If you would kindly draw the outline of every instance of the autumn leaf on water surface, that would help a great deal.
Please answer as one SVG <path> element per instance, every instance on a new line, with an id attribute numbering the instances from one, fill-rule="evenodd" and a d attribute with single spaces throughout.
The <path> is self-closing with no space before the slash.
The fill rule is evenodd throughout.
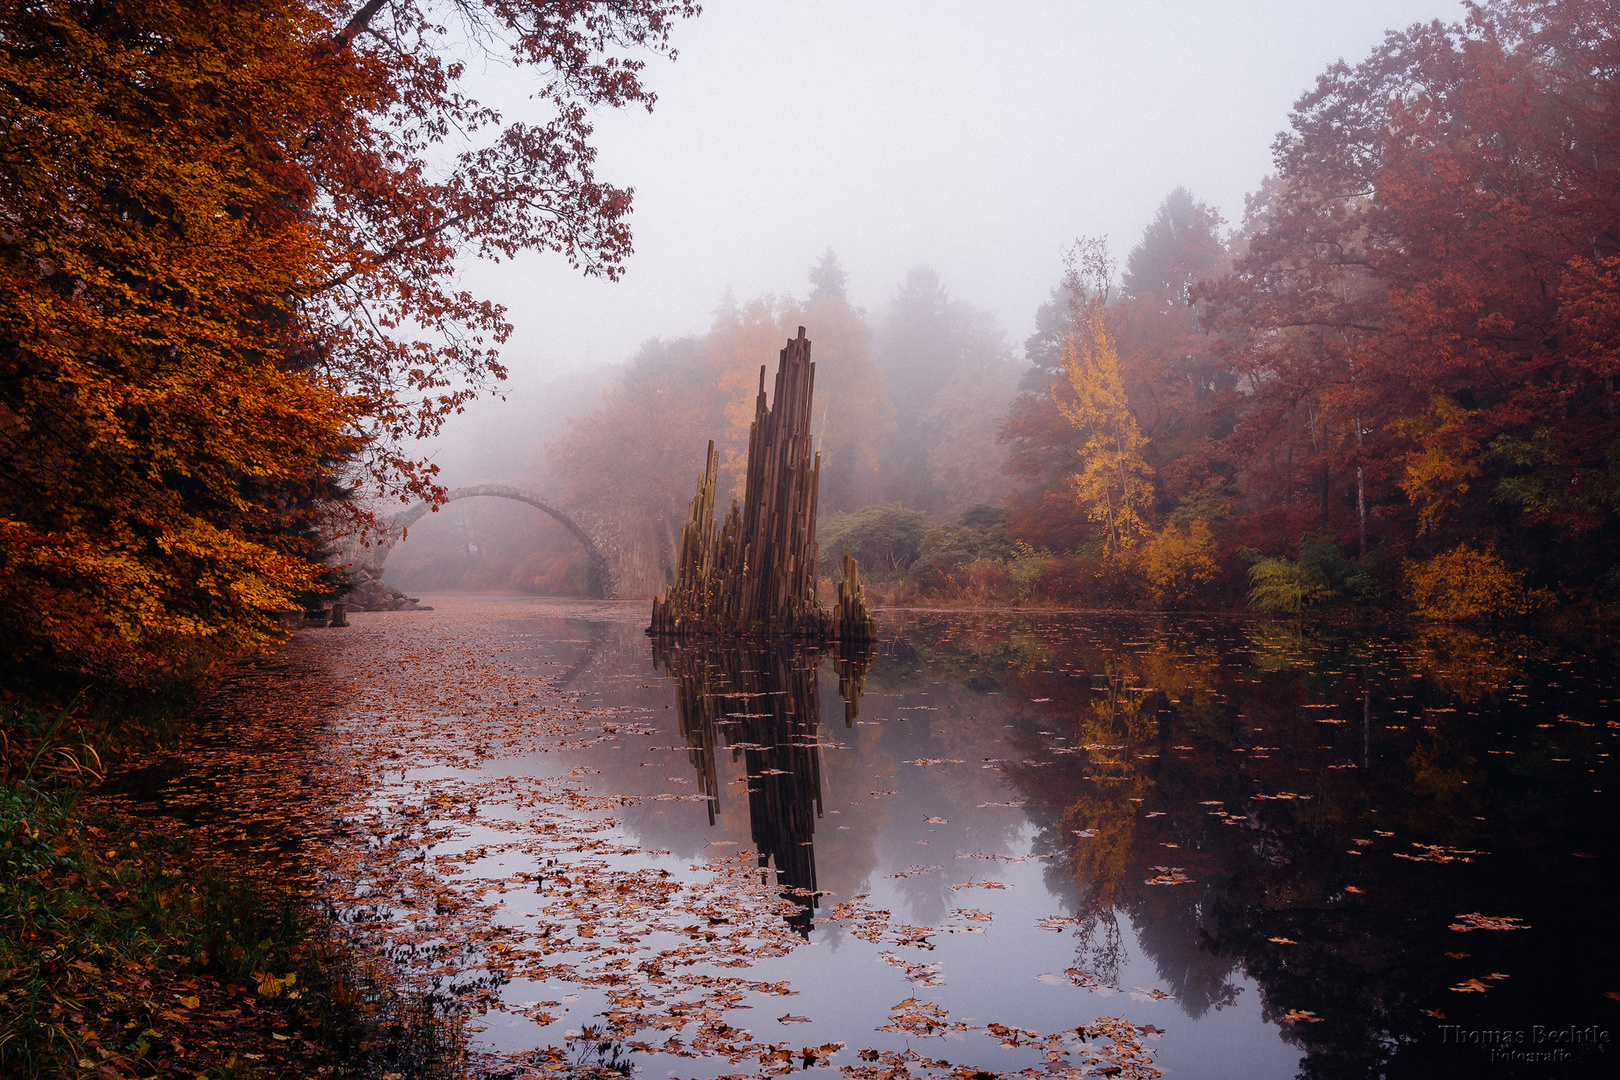
<path id="1" fill-rule="evenodd" d="M 1298 944 L 1297 941 L 1283 937 L 1269 937 L 1267 941 L 1274 943 L 1291 945 Z"/>
<path id="2" fill-rule="evenodd" d="M 1421 850 L 1419 854 L 1409 854 L 1401 852 L 1393 852 L 1394 857 L 1410 861 L 1438 863 L 1463 862 L 1472 862 L 1471 856 L 1491 854 L 1485 851 L 1449 848 L 1442 845 L 1421 844 L 1414 842 L 1412 846 Z"/>
<path id="3" fill-rule="evenodd" d="M 1473 992 L 1482 993 L 1486 992 L 1489 988 L 1486 984 L 1477 979 L 1468 979 L 1450 988 L 1451 990 L 1459 992 Z"/>
<path id="4" fill-rule="evenodd" d="M 934 824 L 948 824 L 947 819 L 935 816 L 930 816 L 925 819 L 927 823 Z"/>
<path id="5" fill-rule="evenodd" d="M 1176 885 L 1190 883 L 1192 879 L 1187 877 L 1182 868 L 1159 866 L 1153 866 L 1153 870 L 1159 871 L 1158 875 L 1149 879 L 1145 879 L 1145 884 L 1152 885 Z"/>
<path id="6" fill-rule="evenodd" d="M 1288 1010 L 1280 1019 L 1285 1022 L 1321 1022 L 1324 1018 L 1317 1016 L 1314 1012 L 1307 1010 Z"/>
<path id="7" fill-rule="evenodd" d="M 811 1023 L 811 1018 L 804 1016 L 800 1016 L 789 1013 L 777 1019 L 777 1023 L 786 1024 Z"/>
<path id="8" fill-rule="evenodd" d="M 1489 917 L 1476 912 L 1455 916 L 1459 921 L 1448 925 L 1450 930 L 1461 932 L 1477 930 L 1503 931 L 1532 929 L 1529 925 L 1523 923 L 1522 919 L 1515 917 Z"/>

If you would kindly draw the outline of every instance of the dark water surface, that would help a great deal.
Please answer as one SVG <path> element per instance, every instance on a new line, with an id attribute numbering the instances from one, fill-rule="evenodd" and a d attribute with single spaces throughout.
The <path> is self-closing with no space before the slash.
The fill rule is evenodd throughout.
<path id="1" fill-rule="evenodd" d="M 542 1075 L 603 1057 L 660 1077 L 784 1071 L 781 1051 L 826 1046 L 819 1057 L 851 1076 L 1009 1074 L 1197 1077 L 1574 1076 L 1612 1069 L 1620 1016 L 1612 750 L 1620 730 L 1613 654 L 1593 645 L 1451 628 L 1380 632 L 1179 616 L 1053 613 L 883 613 L 881 641 L 870 651 L 661 647 L 647 640 L 639 607 L 437 597 L 435 613 L 359 616 L 355 630 L 305 632 L 292 653 L 344 687 L 325 704 L 326 759 L 359 778 L 331 801 L 344 835 L 378 822 L 366 852 L 326 868 L 359 924 L 426 927 L 398 954 L 476 1002 L 478 1043 Z M 1129 1022 L 1141 1052 L 1094 1037 L 1073 1034 L 1105 1017 Z M 431 749 L 384 762 L 408 741 Z"/>

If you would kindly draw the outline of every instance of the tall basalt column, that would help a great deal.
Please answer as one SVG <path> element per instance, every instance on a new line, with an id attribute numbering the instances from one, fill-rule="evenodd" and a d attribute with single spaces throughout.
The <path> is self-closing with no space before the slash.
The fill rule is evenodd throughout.
<path id="1" fill-rule="evenodd" d="M 711 441 L 706 467 L 681 535 L 676 584 L 654 603 L 650 633 L 658 636 L 724 635 L 870 639 L 874 627 L 858 585 L 841 587 L 838 615 L 825 612 L 815 600 L 818 549 L 815 534 L 820 462 L 812 444 L 811 425 L 815 368 L 804 326 L 781 352 L 771 400 L 765 393 L 766 368 L 761 368 L 754 421 L 751 426 L 743 497 L 717 529 L 713 517 L 718 458 Z M 853 560 L 846 558 L 846 578 Z"/>

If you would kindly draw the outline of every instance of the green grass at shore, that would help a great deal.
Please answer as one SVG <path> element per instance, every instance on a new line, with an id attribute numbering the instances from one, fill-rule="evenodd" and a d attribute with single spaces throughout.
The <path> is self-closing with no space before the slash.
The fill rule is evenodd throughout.
<path id="1" fill-rule="evenodd" d="M 398 994 L 384 974 L 347 950 L 328 912 L 247 866 L 216 865 L 193 848 L 187 836 L 166 833 L 117 815 L 84 792 L 98 777 L 103 755 L 81 729 L 61 740 L 59 723 L 12 700 L 0 715 L 8 751 L 0 794 L 0 1074 L 8 1077 L 153 1077 L 260 1078 L 313 1075 L 364 1080 L 435 1080 L 460 1075 L 466 1057 L 459 1022 L 429 1000 Z"/>

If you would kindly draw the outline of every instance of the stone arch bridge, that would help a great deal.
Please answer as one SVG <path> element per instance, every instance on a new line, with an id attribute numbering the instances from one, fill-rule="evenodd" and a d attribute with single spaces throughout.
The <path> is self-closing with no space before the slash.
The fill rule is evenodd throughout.
<path id="1" fill-rule="evenodd" d="M 494 497 L 525 503 L 552 517 L 580 542 L 587 556 L 588 580 L 592 595 L 608 599 L 651 597 L 663 587 L 672 569 L 667 552 L 647 553 L 626 538 L 620 528 L 588 512 L 559 506 L 530 492 L 506 485 L 485 484 L 447 491 L 445 502 L 474 497 Z M 387 600 L 398 592 L 382 584 L 384 564 L 391 550 L 405 538 L 408 528 L 432 511 L 432 504 L 419 503 L 389 520 L 384 535 L 366 547 L 347 539 L 343 544 L 342 557 L 356 583 L 351 594 L 351 607 L 364 608 L 399 606 Z"/>

